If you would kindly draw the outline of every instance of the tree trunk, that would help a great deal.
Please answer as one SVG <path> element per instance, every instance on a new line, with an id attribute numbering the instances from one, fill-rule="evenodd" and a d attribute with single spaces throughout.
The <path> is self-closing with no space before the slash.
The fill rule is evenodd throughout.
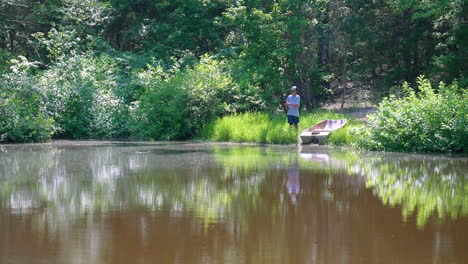
<path id="1" fill-rule="evenodd" d="M 304 99 L 303 102 L 307 110 L 311 110 L 315 104 L 313 101 L 313 97 L 310 85 L 310 82 L 305 81 L 301 81 L 300 83 L 300 87 L 302 91 Z"/>
<path id="2" fill-rule="evenodd" d="M 347 56 L 346 54 L 344 58 L 343 69 L 342 76 L 338 79 L 340 79 L 340 83 L 342 84 L 344 89 L 343 91 L 342 98 L 341 109 L 344 108 L 346 98 L 347 86 L 348 85 L 347 81 L 348 81 L 346 77 L 347 67 Z"/>
<path id="3" fill-rule="evenodd" d="M 417 36 L 413 41 L 413 57 L 412 78 L 416 78 L 419 72 L 419 36 Z"/>
<path id="4" fill-rule="evenodd" d="M 14 53 L 14 33 L 11 31 L 9 31 L 10 45 L 10 52 L 13 53 Z"/>
<path id="5" fill-rule="evenodd" d="M 318 33 L 318 56 L 319 60 L 318 65 L 324 74 L 329 74 L 330 71 L 329 66 L 329 37 L 330 35 L 327 28 L 329 23 L 330 4 L 328 4 L 326 9 L 326 13 L 321 21 L 321 25 L 319 26 Z M 330 84 L 326 81 L 321 81 L 321 86 L 328 90 Z M 314 102 L 314 108 L 316 105 Z"/>

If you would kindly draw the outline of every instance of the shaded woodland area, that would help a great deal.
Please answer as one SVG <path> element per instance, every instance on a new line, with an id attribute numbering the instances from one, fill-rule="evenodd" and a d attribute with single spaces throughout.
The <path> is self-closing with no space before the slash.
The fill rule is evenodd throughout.
<path id="1" fill-rule="evenodd" d="M 290 0 L 275 1 L 263 0 L 157 0 L 0 0 L 0 110 L 4 141 L 40 141 L 53 135 L 61 137 L 84 138 L 136 137 L 159 139 L 190 138 L 197 134 L 204 122 L 227 114 L 251 111 L 281 111 L 281 102 L 292 84 L 298 86 L 306 110 L 318 109 L 330 98 L 342 98 L 351 93 L 370 93 L 369 100 L 375 103 L 385 96 L 399 91 L 395 87 L 406 81 L 413 85 L 421 74 L 434 83 L 458 81 L 459 87 L 467 87 L 467 7 L 463 0 L 418 1 L 414 0 Z M 10 124 L 16 115 L 27 124 Z M 36 120 L 37 124 L 30 124 L 23 120 Z M 19 133 L 25 137 L 10 136 Z"/>

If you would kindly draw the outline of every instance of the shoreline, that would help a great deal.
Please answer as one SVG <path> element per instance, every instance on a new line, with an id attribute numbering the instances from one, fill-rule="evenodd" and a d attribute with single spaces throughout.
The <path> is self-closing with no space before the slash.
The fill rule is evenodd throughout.
<path id="1" fill-rule="evenodd" d="M 296 148 L 299 152 L 306 151 L 310 152 L 311 151 L 336 150 L 341 151 L 359 151 L 377 154 L 400 155 L 423 155 L 432 157 L 436 156 L 441 158 L 445 157 L 454 158 L 468 158 L 468 153 L 450 153 L 440 152 L 436 153 L 414 152 L 401 152 L 375 151 L 362 149 L 352 146 L 346 145 L 336 146 L 338 145 L 296 144 L 271 144 L 247 142 L 221 142 L 215 141 L 193 140 L 165 141 L 160 141 L 116 140 L 76 139 L 58 139 L 47 142 L 37 143 L 0 143 L 0 153 L 7 151 L 3 148 L 8 147 L 23 146 L 27 147 L 42 146 L 81 146 L 85 147 L 102 146 L 158 146 L 162 147 L 173 146 L 208 146 L 212 145 L 225 146 L 253 146 L 286 149 Z"/>

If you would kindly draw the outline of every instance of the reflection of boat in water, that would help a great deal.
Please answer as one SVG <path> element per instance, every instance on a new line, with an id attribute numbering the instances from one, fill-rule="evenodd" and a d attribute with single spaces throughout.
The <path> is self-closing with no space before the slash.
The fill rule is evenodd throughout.
<path id="1" fill-rule="evenodd" d="M 302 139 L 302 144 L 308 144 L 312 143 L 317 144 L 325 144 L 328 137 L 330 133 L 342 127 L 346 124 L 347 119 L 334 120 L 325 120 L 303 131 L 300 135 L 301 141 Z"/>
<path id="2" fill-rule="evenodd" d="M 302 153 L 302 152 L 298 155 L 300 155 L 300 157 L 306 160 L 322 162 L 328 162 L 330 158 L 329 159 L 329 155 L 324 153 Z"/>

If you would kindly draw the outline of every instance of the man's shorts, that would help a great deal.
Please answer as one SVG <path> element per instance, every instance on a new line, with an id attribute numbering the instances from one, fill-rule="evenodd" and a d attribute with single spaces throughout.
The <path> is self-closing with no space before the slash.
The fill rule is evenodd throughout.
<path id="1" fill-rule="evenodd" d="M 288 119 L 288 123 L 291 124 L 295 124 L 299 123 L 299 117 L 297 116 L 287 115 Z"/>

